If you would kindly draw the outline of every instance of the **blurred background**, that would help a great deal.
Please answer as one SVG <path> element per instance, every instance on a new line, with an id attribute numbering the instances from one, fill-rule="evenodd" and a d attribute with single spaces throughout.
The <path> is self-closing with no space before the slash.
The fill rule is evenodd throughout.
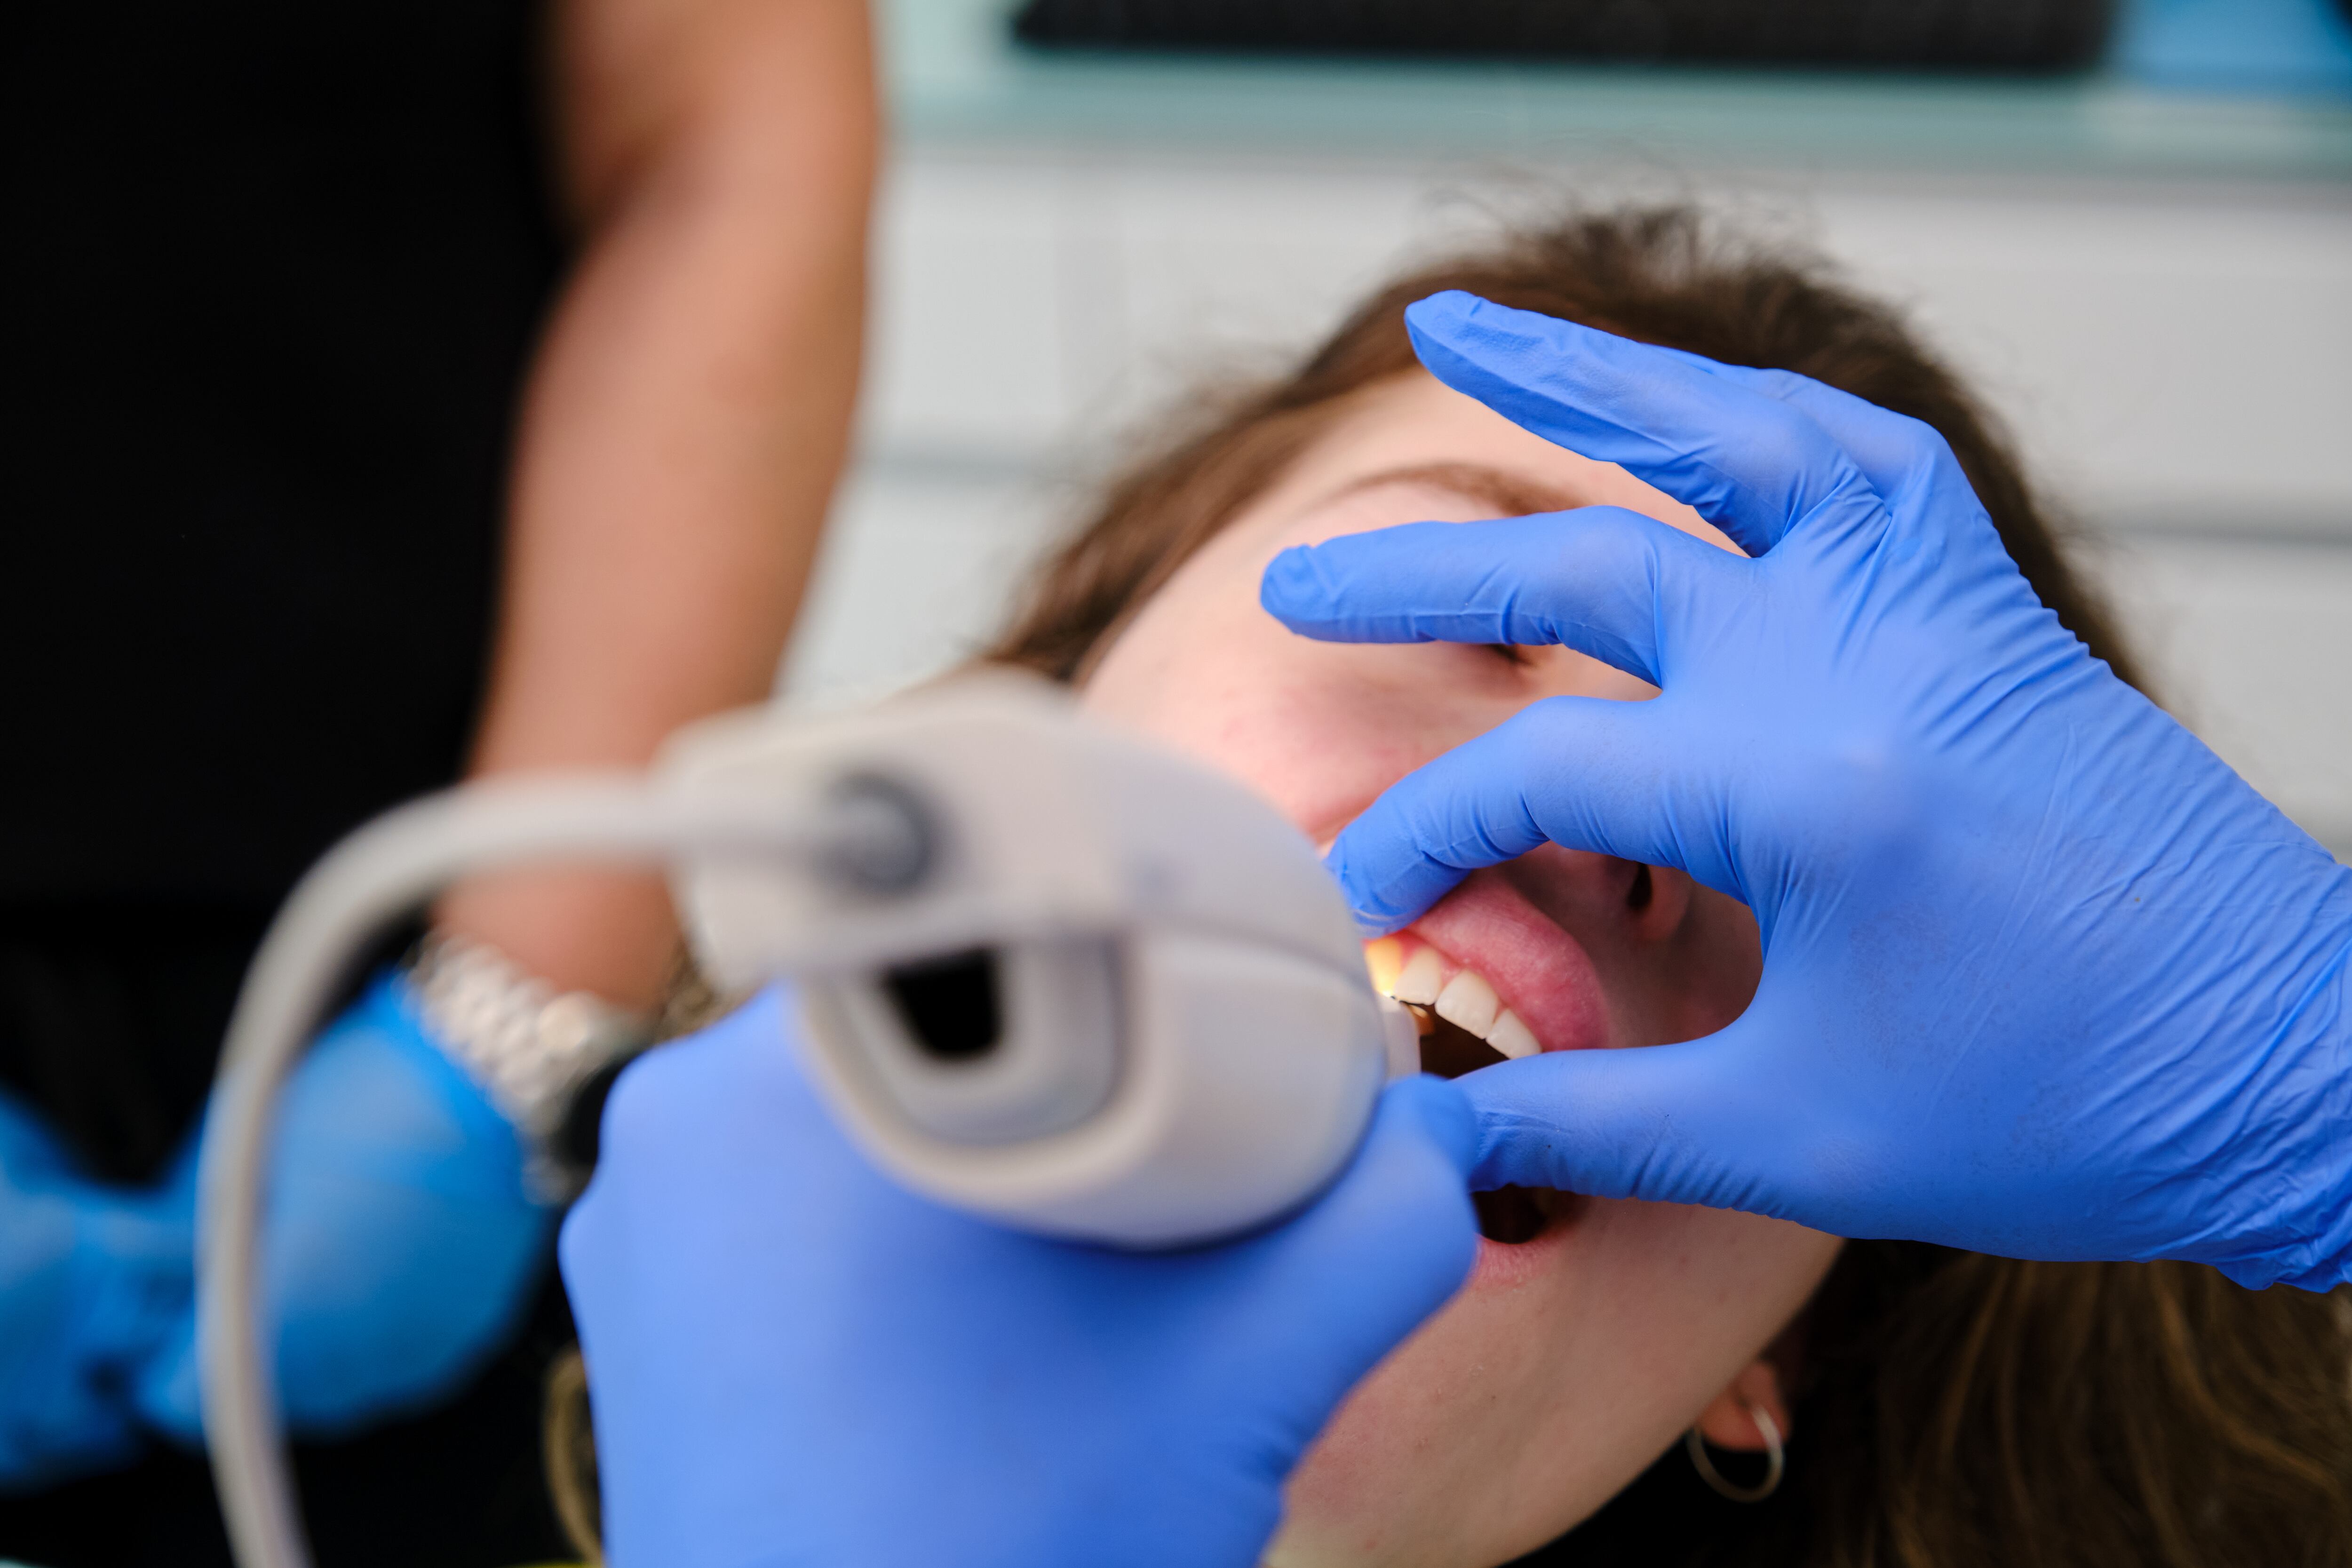
<path id="1" fill-rule="evenodd" d="M 1273 364 L 1315 341 L 1358 293 L 1406 262 L 1561 202 L 1696 197 L 1832 258 L 1912 316 L 1993 401 L 2069 515 L 2173 710 L 2341 858 L 2352 858 L 2352 18 L 2333 0 L 1596 0 L 1584 5 L 1532 0 L 882 0 L 879 16 L 896 142 L 880 208 L 874 331 L 858 455 L 784 679 L 795 700 L 822 706 L 877 693 L 962 658 L 993 628 L 1025 563 L 1069 523 L 1087 484 L 1185 386 Z"/>

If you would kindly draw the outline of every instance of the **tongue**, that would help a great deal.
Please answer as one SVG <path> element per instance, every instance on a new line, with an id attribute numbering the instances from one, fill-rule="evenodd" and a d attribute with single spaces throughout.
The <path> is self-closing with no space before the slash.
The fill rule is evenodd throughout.
<path id="1" fill-rule="evenodd" d="M 1547 1051 L 1608 1047 L 1613 1042 L 1598 978 L 1588 955 L 1572 936 L 1541 912 L 1507 881 L 1488 870 L 1473 874 L 1413 924 L 1412 931 L 1458 963 L 1482 973 L 1495 986 L 1503 1003 L 1517 1014 Z"/>

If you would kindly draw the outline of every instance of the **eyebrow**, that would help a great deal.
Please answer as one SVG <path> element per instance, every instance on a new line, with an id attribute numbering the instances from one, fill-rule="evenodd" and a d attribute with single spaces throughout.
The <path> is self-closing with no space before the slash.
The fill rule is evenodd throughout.
<path id="1" fill-rule="evenodd" d="M 1318 505 L 1326 505 L 1368 489 L 1392 485 L 1417 485 L 1443 489 L 1493 505 L 1497 515 L 1521 515 L 1564 510 L 1584 504 L 1580 498 L 1527 477 L 1483 464 L 1444 462 L 1407 466 L 1355 479 L 1325 496 Z"/>

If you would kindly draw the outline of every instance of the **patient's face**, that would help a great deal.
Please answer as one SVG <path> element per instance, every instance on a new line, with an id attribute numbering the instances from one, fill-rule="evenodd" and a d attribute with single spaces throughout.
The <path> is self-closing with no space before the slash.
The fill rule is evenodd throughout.
<path id="1" fill-rule="evenodd" d="M 1789 1426 L 1763 1352 L 1787 1326 L 1835 1257 L 1835 1239 L 1756 1216 L 1661 1205 L 1507 1194 L 1481 1203 L 1485 1240 L 1469 1286 L 1355 1392 L 1289 1485 L 1287 1519 L 1271 1560 L 1289 1563 L 1494 1564 L 1538 1546 L 1591 1513 L 1696 1422 L 1721 1443 L 1759 1446 L 1745 1405 L 1756 1400 Z M 1090 709 L 1218 765 L 1261 790 L 1318 842 L 1328 840 L 1399 776 L 1542 698 L 1563 693 L 1641 700 L 1651 688 L 1567 649 L 1321 644 L 1292 636 L 1258 606 L 1259 574 L 1281 548 L 1407 521 L 1474 520 L 1604 502 L 1630 507 L 1729 547 L 1695 514 L 1618 469 L 1552 447 L 1418 373 L 1369 389 L 1281 481 L 1181 568 L 1111 645 L 1085 692 Z M 1551 847 L 1473 877 L 1395 941 L 1369 954 L 1384 985 L 1469 1026 L 1435 1025 L 1424 1056 L 1459 1065 L 1495 1058 L 1475 1035 L 1517 1050 L 1636 1047 L 1699 1037 L 1732 1020 L 1752 994 L 1759 966 L 1755 925 L 1743 907 L 1675 872 Z"/>

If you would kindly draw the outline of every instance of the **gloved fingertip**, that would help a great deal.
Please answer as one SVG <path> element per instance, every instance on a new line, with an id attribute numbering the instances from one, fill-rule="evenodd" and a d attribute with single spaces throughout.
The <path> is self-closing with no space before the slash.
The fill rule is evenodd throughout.
<path id="1" fill-rule="evenodd" d="M 1409 1120 L 1466 1182 L 1479 1155 L 1480 1124 L 1468 1099 L 1455 1082 L 1424 1075 L 1397 1080 L 1384 1089 L 1381 1115 Z"/>
<path id="2" fill-rule="evenodd" d="M 1459 379 L 1466 372 L 1474 380 L 1493 375 L 1507 381 L 1541 366 L 1525 364 L 1529 355 L 1547 362 L 1570 350 L 1589 330 L 1559 319 L 1502 306 L 1464 290 L 1449 289 L 1427 297 L 1408 307 L 1404 315 L 1410 340 L 1423 365 L 1447 384 L 1464 391 Z"/>
<path id="3" fill-rule="evenodd" d="M 1418 901 L 1402 901 L 1391 896 L 1391 889 L 1362 868 L 1360 859 L 1349 856 L 1345 830 L 1324 857 L 1325 868 L 1338 882 L 1360 932 L 1368 939 L 1390 934 L 1412 921 L 1461 879 L 1463 873 L 1455 872 L 1444 879 Z M 1426 872 L 1436 871 L 1424 861 L 1420 868 Z"/>
<path id="4" fill-rule="evenodd" d="M 1283 550 L 1268 563 L 1261 576 L 1260 604 L 1266 612 L 1296 632 L 1327 619 L 1332 597 L 1311 546 L 1295 545 Z"/>
<path id="5" fill-rule="evenodd" d="M 1387 924 L 1388 911 L 1373 900 L 1368 900 L 1363 897 L 1342 841 L 1336 841 L 1323 853 L 1322 863 L 1349 902 L 1351 916 L 1361 934 L 1368 939 L 1388 934 L 1394 927 Z"/>
<path id="6" fill-rule="evenodd" d="M 1409 331 L 1417 334 L 1424 332 L 1444 337 L 1452 328 L 1470 319 L 1479 308 L 1488 303 L 1481 298 L 1465 290 L 1450 289 L 1438 291 L 1415 301 L 1406 307 L 1404 317 Z"/>

